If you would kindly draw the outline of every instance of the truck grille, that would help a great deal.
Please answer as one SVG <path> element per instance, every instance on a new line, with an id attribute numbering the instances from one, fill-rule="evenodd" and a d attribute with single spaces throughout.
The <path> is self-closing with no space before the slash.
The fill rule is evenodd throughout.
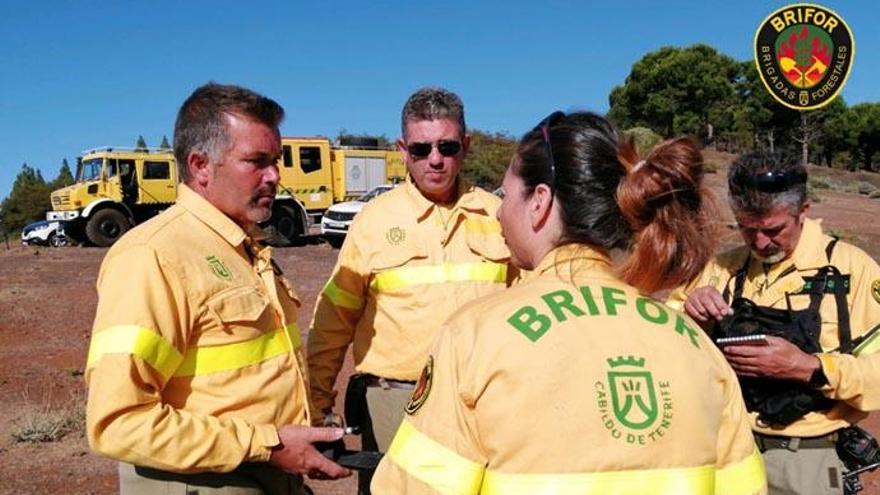
<path id="1" fill-rule="evenodd" d="M 343 212 L 328 211 L 324 214 L 329 220 L 340 221 L 349 221 L 353 219 L 356 213 L 347 213 Z"/>
<path id="2" fill-rule="evenodd" d="M 64 207 L 70 205 L 70 192 L 60 193 L 52 194 L 51 200 L 53 207 Z"/>

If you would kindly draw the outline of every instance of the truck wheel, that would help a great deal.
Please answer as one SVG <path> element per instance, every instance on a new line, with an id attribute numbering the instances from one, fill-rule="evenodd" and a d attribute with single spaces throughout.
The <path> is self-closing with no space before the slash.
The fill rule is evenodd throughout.
<path id="1" fill-rule="evenodd" d="M 346 236 L 340 235 L 329 235 L 324 237 L 327 241 L 333 248 L 340 249 L 344 242 Z"/>
<path id="2" fill-rule="evenodd" d="M 89 241 L 95 245 L 101 247 L 106 247 L 111 245 L 117 240 L 130 228 L 130 224 L 125 215 L 121 212 L 111 208 L 96 211 L 88 220 L 86 226 L 86 235 Z"/>
<path id="3" fill-rule="evenodd" d="M 272 217 L 269 222 L 270 244 L 279 247 L 289 246 L 296 243 L 301 242 L 303 233 L 301 220 L 298 212 L 289 206 L 280 205 L 273 208 L 273 212 Z"/>

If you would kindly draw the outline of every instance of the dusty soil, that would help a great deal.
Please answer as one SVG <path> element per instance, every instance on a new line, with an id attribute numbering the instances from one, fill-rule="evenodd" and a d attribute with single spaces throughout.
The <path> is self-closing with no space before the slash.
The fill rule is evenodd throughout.
<path id="1" fill-rule="evenodd" d="M 90 454 L 81 429 L 50 443 L 25 443 L 13 441 L 12 434 L 21 430 L 24 423 L 45 413 L 70 415 L 73 421 L 80 420 L 84 392 L 82 375 L 96 300 L 94 285 L 99 264 L 106 250 L 94 248 L 29 248 L 10 243 L 9 248 L 0 243 L 0 360 L 0 397 L 4 398 L 0 412 L 0 494 L 43 493 L 104 494 L 117 492 L 115 462 Z M 814 205 L 813 216 L 823 218 L 826 227 L 869 252 L 876 259 L 880 259 L 880 200 L 823 190 L 820 201 Z M 299 319 L 300 328 L 307 329 L 315 298 L 330 272 L 339 252 L 325 244 L 313 243 L 307 246 L 276 250 L 276 259 L 295 284 L 304 304 Z M 355 483 L 351 479 L 334 482 L 308 482 L 317 494 L 355 493 Z M 880 437 L 880 414 L 875 414 L 862 424 Z M 866 493 L 880 493 L 880 473 L 876 473 L 867 481 Z M 714 188 L 722 190 L 724 174 L 712 174 L 708 180 Z M 726 243 L 735 242 L 736 231 L 727 227 L 722 238 Z M 348 364 L 337 385 L 341 387 L 352 369 Z M 731 221 L 728 215 L 721 223 L 729 225 Z"/>

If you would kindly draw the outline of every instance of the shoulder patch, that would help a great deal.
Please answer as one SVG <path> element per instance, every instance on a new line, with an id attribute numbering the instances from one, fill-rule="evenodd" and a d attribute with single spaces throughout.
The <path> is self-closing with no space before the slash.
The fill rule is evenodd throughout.
<path id="1" fill-rule="evenodd" d="M 428 360 L 422 372 L 410 399 L 405 408 L 405 412 L 410 415 L 415 414 L 422 406 L 428 397 L 429 393 L 431 389 L 433 373 L 433 356 L 429 355 Z"/>
<path id="2" fill-rule="evenodd" d="M 880 279 L 878 279 L 873 281 L 871 288 L 872 288 L 872 295 L 876 302 L 880 304 Z"/>

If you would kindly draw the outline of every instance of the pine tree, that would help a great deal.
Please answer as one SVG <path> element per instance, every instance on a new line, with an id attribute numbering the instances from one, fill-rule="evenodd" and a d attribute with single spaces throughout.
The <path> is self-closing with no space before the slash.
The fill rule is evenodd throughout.
<path id="1" fill-rule="evenodd" d="M 148 150 L 148 146 L 145 140 L 142 135 L 139 135 L 138 138 L 135 148 L 135 151 L 146 151 Z"/>
<path id="2" fill-rule="evenodd" d="M 24 163 L 16 178 L 9 196 L 5 199 L 0 207 L 4 214 L 4 225 L 10 231 L 17 231 L 31 222 L 45 218 L 45 214 L 50 205 L 49 197 L 51 190 L 50 186 L 45 182 L 40 171 Z"/>
<path id="3" fill-rule="evenodd" d="M 53 190 L 65 187 L 74 183 L 74 178 L 70 169 L 68 162 L 65 157 L 62 162 L 62 165 L 56 178 L 51 184 L 51 187 Z"/>

